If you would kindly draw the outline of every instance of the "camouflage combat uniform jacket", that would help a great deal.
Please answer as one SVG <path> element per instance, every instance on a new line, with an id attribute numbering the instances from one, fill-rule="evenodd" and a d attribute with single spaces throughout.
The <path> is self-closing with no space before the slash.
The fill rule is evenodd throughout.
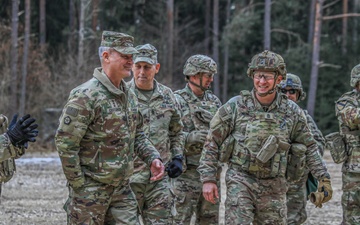
<path id="1" fill-rule="evenodd" d="M 235 141 L 232 148 L 220 148 L 224 150 L 232 149 L 229 160 L 229 167 L 250 175 L 260 179 L 270 179 L 276 177 L 285 177 L 286 175 L 288 149 L 278 148 L 273 156 L 268 161 L 264 163 L 257 159 L 257 155 L 264 142 L 270 135 L 274 135 L 279 141 L 290 143 L 300 143 L 307 146 L 306 156 L 306 163 L 309 167 L 313 175 L 318 179 L 327 174 L 327 169 L 318 152 L 316 143 L 306 123 L 306 118 L 302 109 L 295 103 L 287 99 L 284 95 L 278 94 L 276 98 L 266 111 L 256 99 L 254 92 L 242 91 L 240 95 L 232 98 L 218 110 L 210 124 L 211 134 L 210 138 L 205 143 L 198 169 L 201 175 L 202 182 L 212 182 L 216 181 L 216 173 L 218 162 L 221 155 L 227 155 L 228 153 L 219 152 L 219 148 L 228 137 L 233 136 Z"/>
<path id="2" fill-rule="evenodd" d="M 199 99 L 192 91 L 187 84 L 185 88 L 174 92 L 177 99 L 180 105 L 182 118 L 182 121 L 184 125 L 184 129 L 185 137 L 191 132 L 195 130 L 208 130 L 209 126 L 210 120 L 206 121 L 207 120 L 202 119 L 201 113 L 208 113 L 211 119 L 221 105 L 221 101 L 210 91 L 206 91 L 202 99 Z M 193 146 L 189 149 L 185 149 L 184 153 L 187 161 L 187 165 L 198 166 L 201 153 L 203 145 Z"/>
<path id="3" fill-rule="evenodd" d="M 15 164 L 15 158 L 18 158 L 25 153 L 23 147 L 19 148 L 13 145 L 12 144 L 7 134 L 4 133 L 7 131 L 8 124 L 8 120 L 4 115 L 0 114 L 0 133 L 2 133 L 2 135 L 0 135 L 0 185 L 10 180 L 15 172 L 16 169 Z"/>
<path id="4" fill-rule="evenodd" d="M 156 158 L 160 158 L 159 154 L 145 135 L 142 129 L 142 119 L 137 107 L 137 99 L 135 95 L 132 91 L 128 90 L 124 81 L 122 81 L 119 89 L 115 87 L 104 73 L 100 67 L 94 70 L 93 78 L 72 90 L 60 118 L 60 124 L 55 137 L 56 146 L 60 157 L 65 175 L 70 185 L 74 187 L 79 187 L 83 185 L 87 176 L 99 182 L 112 185 L 117 186 L 129 179 L 133 172 L 133 161 L 136 153 L 145 162 L 149 165 Z"/>
<path id="5" fill-rule="evenodd" d="M 136 87 L 134 79 L 132 79 L 128 84 L 130 90 L 134 92 L 138 99 L 138 107 L 143 117 L 143 130 L 146 135 L 159 152 L 164 164 L 168 163 L 174 156 L 183 156 L 184 142 L 183 125 L 181 121 L 181 115 L 179 110 L 179 106 L 171 89 L 161 84 L 154 80 L 154 91 L 149 101 Z M 149 178 L 150 172 L 142 160 L 137 157 L 134 163 L 135 172 L 143 171 L 148 173 L 142 174 L 146 177 L 140 178 L 138 176 L 136 182 L 149 182 Z"/>
<path id="6" fill-rule="evenodd" d="M 346 143 L 347 145 L 346 149 L 348 157 L 343 164 L 342 168 L 342 172 L 360 173 L 360 127 L 360 93 L 355 90 L 343 94 L 336 102 L 336 106 L 335 109 L 338 120 L 339 121 L 340 133 L 345 136 Z M 359 131 L 358 135 L 347 134 L 347 132 Z"/>

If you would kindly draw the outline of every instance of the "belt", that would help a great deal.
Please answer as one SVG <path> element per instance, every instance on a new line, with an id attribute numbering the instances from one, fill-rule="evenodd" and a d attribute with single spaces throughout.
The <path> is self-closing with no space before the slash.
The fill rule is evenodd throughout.
<path id="1" fill-rule="evenodd" d="M 259 179 L 272 179 L 277 177 L 279 176 L 270 176 L 270 173 L 268 172 L 256 171 L 250 171 L 245 169 L 241 166 L 236 164 L 231 163 L 230 165 L 229 163 L 229 169 L 234 169 L 232 170 L 238 171 L 242 173 L 246 174 L 250 176 L 253 176 Z"/>

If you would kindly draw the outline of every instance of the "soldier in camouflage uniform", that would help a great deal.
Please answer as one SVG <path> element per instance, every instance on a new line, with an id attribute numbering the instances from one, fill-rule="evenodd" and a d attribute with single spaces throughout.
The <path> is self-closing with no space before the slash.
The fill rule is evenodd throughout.
<path id="1" fill-rule="evenodd" d="M 335 103 L 335 109 L 337 118 L 338 118 L 341 136 L 343 135 L 346 146 L 342 155 L 345 156 L 340 159 L 333 159 L 337 163 L 343 163 L 342 170 L 342 191 L 343 189 L 342 200 L 343 218 L 342 225 L 350 225 L 360 224 L 360 146 L 360 119 L 359 121 L 360 113 L 360 63 L 352 69 L 351 74 L 350 84 L 353 90 L 342 95 Z"/>
<path id="2" fill-rule="evenodd" d="M 220 100 L 209 90 L 215 73 L 217 72 L 217 66 L 214 60 L 207 56 L 203 55 L 192 55 L 186 62 L 184 66 L 183 73 L 186 77 L 187 84 L 185 88 L 174 92 L 181 108 L 182 121 L 184 124 L 184 130 L 186 137 L 185 143 L 186 171 L 181 176 L 174 180 L 174 187 L 176 196 L 176 206 L 177 214 L 174 218 L 174 224 L 189 224 L 194 211 L 196 216 L 196 224 L 218 224 L 218 216 L 219 204 L 212 205 L 203 199 L 201 191 L 201 184 L 199 174 L 196 169 L 199 164 L 200 155 L 209 127 L 209 123 L 213 116 L 221 105 Z"/>
<path id="3" fill-rule="evenodd" d="M 128 188 L 129 179 L 133 172 L 133 161 L 136 154 L 149 166 L 153 176 L 150 180 L 161 179 L 164 174 L 164 166 L 160 160 L 160 154 L 146 137 L 142 129 L 142 117 L 138 110 L 137 98 L 133 92 L 128 89 L 123 78 L 130 76 L 133 63 L 132 55 L 137 52 L 133 45 L 133 37 L 126 34 L 109 31 L 103 31 L 99 54 L 102 67 L 94 69 L 93 78 L 72 90 L 59 121 L 60 123 L 55 136 L 56 145 L 62 164 L 63 170 L 69 186 L 69 197 L 64 207 L 68 217 L 68 224 L 139 224 L 136 214 L 132 214 L 132 209 L 136 207 L 136 200 L 133 195 L 129 195 Z"/>
<path id="4" fill-rule="evenodd" d="M 0 196 L 2 183 L 6 183 L 12 178 L 14 173 L 16 169 L 15 164 L 15 159 L 20 158 L 25 152 L 25 148 L 29 147 L 28 146 L 28 142 L 35 142 L 39 131 L 35 129 L 39 126 L 33 122 L 36 120 L 29 115 L 24 116 L 17 121 L 18 115 L 15 115 L 9 125 L 7 117 L 1 114 L 0 115 L 0 174 Z"/>
<path id="5" fill-rule="evenodd" d="M 159 72 L 160 64 L 157 60 L 157 51 L 155 47 L 149 44 L 136 46 L 136 49 L 139 53 L 134 54 L 134 59 L 133 72 L 134 78 L 128 84 L 129 88 L 137 95 L 139 109 L 143 117 L 144 127 L 144 132 L 153 144 L 159 151 L 164 164 L 168 167 L 168 175 L 162 179 L 154 182 L 149 182 L 150 171 L 141 159 L 136 158 L 134 163 L 135 171 L 130 180 L 130 186 L 136 197 L 143 220 L 145 224 L 169 224 L 171 221 L 171 207 L 173 204 L 173 198 L 170 191 L 170 184 L 169 177 L 175 178 L 182 173 L 182 167 L 184 134 L 182 133 L 183 126 L 178 104 L 174 95 L 171 89 L 155 80 L 155 75 Z"/>
<path id="6" fill-rule="evenodd" d="M 277 86 L 282 79 L 286 78 L 286 68 L 283 58 L 279 55 L 267 50 L 253 56 L 247 72 L 249 77 L 253 79 L 254 87 L 252 91 L 241 91 L 239 95 L 232 98 L 218 110 L 210 124 L 210 131 L 203 149 L 198 169 L 203 183 L 203 194 L 206 200 L 213 202 L 219 197 L 216 181 L 216 175 L 219 161 L 230 163 L 226 174 L 227 196 L 225 204 L 225 216 L 226 224 L 251 224 L 255 225 L 266 224 L 287 224 L 287 211 L 286 202 L 287 182 L 286 178 L 287 160 L 290 144 L 299 143 L 306 146 L 306 163 L 312 173 L 320 182 L 319 191 L 326 192 L 326 196 L 321 202 L 326 202 L 331 199 L 332 191 L 329 174 L 319 153 L 317 144 L 306 123 L 306 117 L 300 107 L 292 101 L 288 100 L 285 95 L 277 93 Z"/>
<path id="7" fill-rule="evenodd" d="M 287 225 L 298 225 L 303 223 L 307 220 L 306 207 L 308 192 L 316 191 L 316 185 L 314 185 L 315 190 L 311 190 L 307 191 L 307 187 L 311 186 L 313 180 L 315 180 L 305 164 L 305 156 L 303 151 L 306 151 L 306 146 L 299 143 L 291 146 L 289 154 L 289 162 L 287 166 L 288 174 L 292 174 L 293 176 L 288 176 L 287 207 L 288 210 L 287 215 Z M 282 80 L 280 84 L 281 92 L 287 95 L 288 98 L 296 103 L 305 99 L 306 97 L 306 93 L 303 89 L 301 80 L 299 76 L 287 72 L 286 80 Z M 306 110 L 303 110 L 306 117 L 307 124 L 318 146 L 318 150 L 321 156 L 323 156 L 325 141 L 323 134 L 318 128 L 315 122 Z"/>

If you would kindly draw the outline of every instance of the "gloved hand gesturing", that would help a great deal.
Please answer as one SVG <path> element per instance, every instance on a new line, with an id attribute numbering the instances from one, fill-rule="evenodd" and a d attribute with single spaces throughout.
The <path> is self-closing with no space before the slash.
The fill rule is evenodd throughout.
<path id="1" fill-rule="evenodd" d="M 207 137 L 208 131 L 206 130 L 195 130 L 188 134 L 187 138 L 186 139 L 186 145 L 185 147 L 187 148 L 192 145 L 200 144 L 203 145 L 206 139 L 206 135 Z"/>
<path id="2" fill-rule="evenodd" d="M 15 114 L 10 124 L 7 132 L 6 132 L 9 137 L 12 144 L 16 146 L 27 146 L 27 142 L 35 142 L 38 135 L 38 130 L 35 129 L 39 126 L 36 124 L 34 124 L 35 120 L 34 118 L 31 118 L 29 114 L 28 114 L 17 120 L 18 116 L 19 115 Z"/>
<path id="3" fill-rule="evenodd" d="M 177 156 L 173 158 L 173 159 L 168 165 L 166 169 L 170 178 L 175 178 L 181 175 L 182 173 L 182 158 Z"/>

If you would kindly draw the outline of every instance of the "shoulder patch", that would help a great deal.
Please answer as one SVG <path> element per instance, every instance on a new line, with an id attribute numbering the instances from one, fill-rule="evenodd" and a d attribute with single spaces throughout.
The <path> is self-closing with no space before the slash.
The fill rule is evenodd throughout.
<path id="1" fill-rule="evenodd" d="M 344 109 L 347 104 L 347 101 L 340 101 L 336 103 L 336 107 L 338 111 L 340 111 Z"/>
<path id="2" fill-rule="evenodd" d="M 79 110 L 73 107 L 69 106 L 68 106 L 65 113 L 71 116 L 76 117 L 78 115 L 79 111 Z"/>
<path id="3" fill-rule="evenodd" d="M 72 121 L 70 117 L 69 116 L 65 116 L 67 117 L 64 117 L 64 124 L 69 125 L 71 122 Z"/>

